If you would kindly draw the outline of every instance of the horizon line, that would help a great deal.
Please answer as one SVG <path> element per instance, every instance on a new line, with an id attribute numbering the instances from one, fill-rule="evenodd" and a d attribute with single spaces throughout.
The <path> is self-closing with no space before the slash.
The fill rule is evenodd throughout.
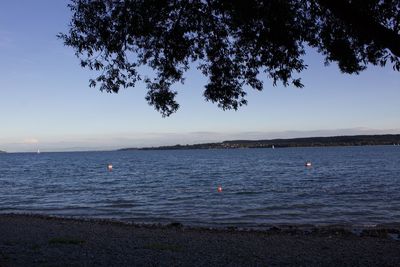
<path id="1" fill-rule="evenodd" d="M 122 150 L 127 149 L 135 149 L 139 150 L 146 149 L 167 147 L 178 146 L 188 146 L 210 144 L 215 144 L 227 142 L 244 141 L 270 141 L 303 139 L 314 138 L 323 138 L 346 137 L 353 137 L 360 136 L 358 137 L 369 136 L 391 136 L 400 135 L 400 133 L 384 133 L 382 134 L 346 134 L 340 135 L 318 136 L 306 136 L 302 137 L 280 138 L 270 138 L 262 139 L 258 138 L 238 139 L 233 139 L 220 141 L 208 142 L 194 142 L 190 144 L 183 144 L 179 143 L 172 145 L 159 145 L 137 146 L 116 146 L 110 149 L 104 148 L 87 148 L 83 147 L 81 148 L 73 147 L 57 149 L 45 150 L 39 153 L 62 153 L 85 152 L 110 152 Z M 33 150 L 25 151 L 15 151 L 9 152 L 5 150 L 0 149 L 0 151 L 7 153 L 5 154 L 20 153 L 30 153 L 34 154 L 39 152 Z M 36 147 L 40 150 L 40 145 Z"/>

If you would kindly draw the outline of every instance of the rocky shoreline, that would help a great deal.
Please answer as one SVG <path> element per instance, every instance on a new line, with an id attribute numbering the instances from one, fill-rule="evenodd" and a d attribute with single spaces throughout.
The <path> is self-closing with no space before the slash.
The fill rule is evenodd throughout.
<path id="1" fill-rule="evenodd" d="M 0 266 L 272 266 L 400 266 L 400 245 L 399 236 L 400 232 L 398 227 L 373 227 L 356 232 L 335 226 L 303 228 L 294 226 L 280 227 L 272 227 L 267 230 L 239 230 L 234 228 L 216 229 L 186 227 L 178 223 L 166 225 L 146 225 L 130 224 L 107 220 L 86 220 L 34 215 L 2 214 L 0 218 Z"/>

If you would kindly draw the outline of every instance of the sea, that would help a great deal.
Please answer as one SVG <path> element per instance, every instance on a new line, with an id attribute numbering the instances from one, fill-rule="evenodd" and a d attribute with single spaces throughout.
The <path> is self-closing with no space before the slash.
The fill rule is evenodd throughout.
<path id="1" fill-rule="evenodd" d="M 340 147 L 287 148 L 265 149 L 144 150 L 100 152 L 20 153 L 0 154 L 0 213 L 19 213 L 40 214 L 80 218 L 110 219 L 134 223 L 157 223 L 166 224 L 177 222 L 191 226 L 214 227 L 238 227 L 249 228 L 283 224 L 327 225 L 338 224 L 365 226 L 400 222 L 400 146 L 369 146 L 351 147 Z M 311 166 L 306 167 L 306 162 L 310 162 Z M 112 171 L 107 167 L 112 163 Z"/>

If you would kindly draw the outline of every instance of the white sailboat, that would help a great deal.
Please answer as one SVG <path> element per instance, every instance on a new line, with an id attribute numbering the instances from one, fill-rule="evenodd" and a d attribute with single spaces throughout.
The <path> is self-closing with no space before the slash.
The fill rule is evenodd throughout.
<path id="1" fill-rule="evenodd" d="M 39 148 L 37 151 L 37 154 L 40 154 L 41 153 Z"/>

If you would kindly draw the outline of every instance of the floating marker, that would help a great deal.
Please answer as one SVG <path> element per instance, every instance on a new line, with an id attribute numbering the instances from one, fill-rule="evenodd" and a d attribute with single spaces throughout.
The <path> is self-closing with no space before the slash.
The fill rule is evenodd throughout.
<path id="1" fill-rule="evenodd" d="M 113 167 L 113 165 L 112 164 L 108 164 L 107 168 L 108 168 L 109 171 L 112 171 Z"/>
<path id="2" fill-rule="evenodd" d="M 220 186 L 218 186 L 217 190 L 218 192 L 222 192 L 222 187 Z"/>
<path id="3" fill-rule="evenodd" d="M 307 167 L 311 167 L 312 165 L 313 164 L 309 161 L 305 163 L 306 168 Z"/>

